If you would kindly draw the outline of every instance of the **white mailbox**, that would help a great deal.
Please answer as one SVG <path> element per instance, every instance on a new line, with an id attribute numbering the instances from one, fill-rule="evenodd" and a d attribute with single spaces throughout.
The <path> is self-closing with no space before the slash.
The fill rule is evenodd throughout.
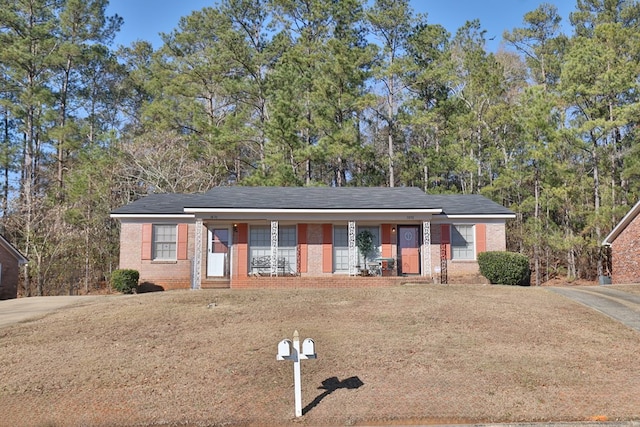
<path id="1" fill-rule="evenodd" d="M 302 353 L 309 358 L 314 358 L 316 357 L 315 346 L 314 340 L 310 338 L 306 338 L 303 342 L 302 347 Z"/>
<path id="2" fill-rule="evenodd" d="M 280 360 L 285 360 L 283 359 L 291 356 L 291 344 L 292 346 L 291 340 L 287 339 L 285 339 L 278 343 L 278 351 L 277 358 Z"/>
<path id="3" fill-rule="evenodd" d="M 277 360 L 288 360 L 293 362 L 294 374 L 294 388 L 295 410 L 295 416 L 298 417 L 302 416 L 302 402 L 301 379 L 301 372 L 300 361 L 307 359 L 318 359 L 315 350 L 315 344 L 312 338 L 306 338 L 301 345 L 298 331 L 294 330 L 293 341 L 286 339 L 279 342 L 278 349 Z"/>

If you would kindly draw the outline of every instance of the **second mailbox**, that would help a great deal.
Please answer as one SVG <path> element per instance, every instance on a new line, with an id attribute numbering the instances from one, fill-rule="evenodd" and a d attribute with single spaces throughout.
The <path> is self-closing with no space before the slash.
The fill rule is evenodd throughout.
<path id="1" fill-rule="evenodd" d="M 305 356 L 310 357 L 315 357 L 316 355 L 315 348 L 315 344 L 312 338 L 307 338 L 303 341 L 302 346 L 302 352 Z"/>

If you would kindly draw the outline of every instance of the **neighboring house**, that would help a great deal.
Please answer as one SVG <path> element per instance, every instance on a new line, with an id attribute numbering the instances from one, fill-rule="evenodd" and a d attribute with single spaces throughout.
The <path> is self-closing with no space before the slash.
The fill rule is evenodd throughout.
<path id="1" fill-rule="evenodd" d="M 219 187 L 202 194 L 153 194 L 113 211 L 111 216 L 121 221 L 120 268 L 139 270 L 141 282 L 161 286 L 165 289 L 218 287 L 327 286 L 343 286 L 358 280 L 365 269 L 365 261 L 356 244 L 358 233 L 368 229 L 373 238 L 373 250 L 366 260 L 369 275 L 428 281 L 439 279 L 442 265 L 450 278 L 478 275 L 477 253 L 484 251 L 502 251 L 506 249 L 505 221 L 516 216 L 511 211 L 479 195 L 428 195 L 416 188 L 318 187 Z M 369 276 L 371 284 L 386 282 Z"/>
<path id="2" fill-rule="evenodd" d="M 611 247 L 611 253 L 612 271 L 611 282 L 614 284 L 631 283 L 640 283 L 640 215 L 640 202 L 638 202 L 623 218 L 603 241 L 602 245 Z"/>
<path id="3" fill-rule="evenodd" d="M 28 262 L 26 258 L 12 245 L 0 234 L 0 300 L 14 299 L 17 298 L 19 277 L 20 271 L 19 272 L 20 266 Z"/>

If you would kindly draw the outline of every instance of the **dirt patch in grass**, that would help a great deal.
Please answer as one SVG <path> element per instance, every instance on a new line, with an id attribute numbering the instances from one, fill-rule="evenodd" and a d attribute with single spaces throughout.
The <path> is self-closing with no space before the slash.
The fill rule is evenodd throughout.
<path id="1" fill-rule="evenodd" d="M 66 309 L 34 321 L 0 329 L 0 425 L 47 426 L 95 426 L 152 425 L 167 426 L 252 425 L 330 425 L 598 420 L 640 419 L 640 361 L 638 353 L 638 332 L 540 287 L 418 285 L 371 289 L 238 291 L 234 290 L 178 291 L 128 296 L 110 296 L 85 306 Z M 303 418 L 294 419 L 292 363 L 275 360 L 277 342 L 291 337 L 296 328 L 302 338 L 314 337 L 319 359 L 302 362 Z"/>

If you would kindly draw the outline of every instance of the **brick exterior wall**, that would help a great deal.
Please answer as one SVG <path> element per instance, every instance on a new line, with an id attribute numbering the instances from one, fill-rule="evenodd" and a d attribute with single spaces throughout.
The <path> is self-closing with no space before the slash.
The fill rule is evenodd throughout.
<path id="1" fill-rule="evenodd" d="M 637 245 L 640 240 L 640 215 L 637 215 L 629 224 L 618 236 L 611 245 L 612 265 L 612 284 L 640 283 L 640 247 Z"/>
<path id="2" fill-rule="evenodd" d="M 193 255 L 195 246 L 194 247 L 195 228 L 194 224 L 189 224 L 187 242 L 187 260 L 165 261 L 142 260 L 142 234 L 143 224 L 122 222 L 121 227 L 119 269 L 133 269 L 139 271 L 141 284 L 147 283 L 153 285 L 159 286 L 166 290 L 181 289 L 188 289 L 191 285 L 191 269 L 192 264 L 190 259 Z M 206 240 L 206 232 L 204 237 Z"/>
<path id="3" fill-rule="evenodd" d="M 18 260 L 0 244 L 0 263 L 2 267 L 0 279 L 0 300 L 12 299 L 17 298 L 19 278 L 20 273 Z"/>
<path id="4" fill-rule="evenodd" d="M 487 251 L 506 251 L 506 225 L 503 223 L 488 223 L 486 229 L 486 245 Z"/>
<path id="5" fill-rule="evenodd" d="M 307 259 L 307 272 L 294 277 L 255 277 L 240 273 L 237 269 L 239 253 L 235 240 L 230 252 L 234 264 L 231 268 L 232 277 L 228 280 L 207 278 L 207 231 L 205 223 L 202 232 L 202 251 L 200 255 L 202 268 L 202 288 L 230 287 L 235 288 L 340 287 L 379 286 L 410 281 L 431 283 L 440 279 L 436 269 L 440 264 L 441 223 L 431 223 L 431 272 L 427 272 L 426 276 L 392 277 L 351 277 L 323 271 L 323 260 L 326 250 L 323 224 L 310 224 L 306 225 Z M 177 289 L 188 289 L 191 285 L 192 259 L 195 251 L 195 224 L 189 224 L 187 243 L 187 259 L 168 262 L 164 261 L 142 260 L 142 223 L 124 221 L 121 225 L 120 250 L 120 268 L 134 269 L 140 271 L 140 283 L 147 283 L 161 287 L 166 290 Z M 464 261 L 448 260 L 447 266 L 449 283 L 483 283 L 476 260 Z M 485 247 L 489 251 L 502 251 L 506 249 L 505 225 L 497 221 L 486 223 Z M 393 258 L 397 255 L 396 233 L 391 233 Z M 244 230 L 245 224 L 237 224 Z"/>
<path id="6" fill-rule="evenodd" d="M 323 224 L 309 224 L 307 227 L 307 253 L 308 257 L 307 262 L 307 274 L 311 276 L 322 276 L 328 274 L 323 272 Z"/>
<path id="7" fill-rule="evenodd" d="M 450 258 L 447 262 L 447 274 L 450 282 L 460 282 L 466 279 L 477 281 L 483 280 L 479 273 L 479 267 L 476 260 L 451 260 Z M 485 247 L 486 251 L 506 251 L 506 228 L 505 223 L 485 223 L 486 230 L 485 243 Z M 436 272 L 436 268 L 441 266 L 441 258 L 442 224 L 437 223 L 431 225 L 431 251 L 432 273 L 435 278 L 440 275 Z"/>

